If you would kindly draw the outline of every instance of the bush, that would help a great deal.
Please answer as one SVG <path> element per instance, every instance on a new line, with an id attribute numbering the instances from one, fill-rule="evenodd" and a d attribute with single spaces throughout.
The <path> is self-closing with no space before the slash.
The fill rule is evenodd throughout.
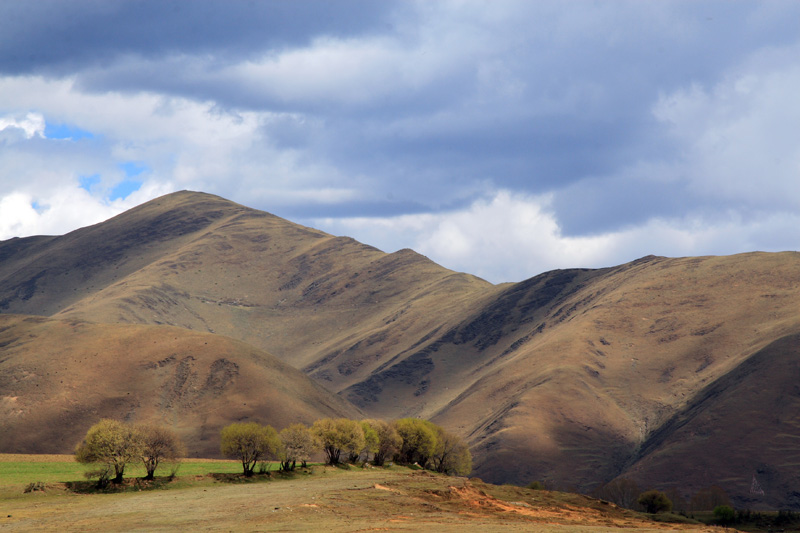
<path id="1" fill-rule="evenodd" d="M 661 512 L 669 512 L 672 508 L 672 503 L 667 496 L 663 492 L 655 490 L 651 490 L 643 493 L 637 499 L 638 504 L 642 506 L 647 513 L 654 514 Z"/>

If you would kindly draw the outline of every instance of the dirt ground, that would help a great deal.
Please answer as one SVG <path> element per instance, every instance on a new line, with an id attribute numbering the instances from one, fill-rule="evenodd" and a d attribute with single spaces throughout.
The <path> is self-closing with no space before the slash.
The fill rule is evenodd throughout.
<path id="1" fill-rule="evenodd" d="M 225 483 L 206 476 L 197 476 L 182 488 L 113 494 L 76 495 L 57 484 L 47 486 L 47 491 L 24 494 L 20 492 L 0 494 L 0 531 L 173 531 L 414 531 L 461 532 L 465 530 L 506 531 L 601 532 L 623 529 L 631 531 L 711 531 L 715 528 L 653 523 L 634 513 L 594 501 L 589 505 L 577 496 L 515 488 L 496 488 L 503 497 L 495 497 L 489 493 L 493 486 L 476 481 L 435 475 L 423 471 L 360 469 L 345 471 L 328 468 L 314 468 L 313 473 L 297 474 L 294 478 L 251 483 Z"/>

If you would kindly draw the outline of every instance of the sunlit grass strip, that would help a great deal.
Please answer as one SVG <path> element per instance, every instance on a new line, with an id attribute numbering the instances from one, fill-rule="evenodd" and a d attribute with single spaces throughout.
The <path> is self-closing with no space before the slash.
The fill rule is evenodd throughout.
<path id="1" fill-rule="evenodd" d="M 94 465 L 85 465 L 75 462 L 72 455 L 44 455 L 0 454 L 0 486 L 7 486 L 26 485 L 33 482 L 56 483 L 79 481 L 85 481 L 84 472 L 94 469 Z M 178 477 L 189 476 L 204 476 L 211 473 L 239 473 L 242 469 L 241 464 L 237 461 L 209 459 L 183 459 L 177 471 Z M 125 478 L 143 477 L 145 473 L 144 467 L 138 462 L 127 466 L 125 473 Z M 172 470 L 172 464 L 163 464 L 156 470 L 156 476 L 168 476 Z M 278 463 L 271 464 L 270 470 L 278 469 Z"/>

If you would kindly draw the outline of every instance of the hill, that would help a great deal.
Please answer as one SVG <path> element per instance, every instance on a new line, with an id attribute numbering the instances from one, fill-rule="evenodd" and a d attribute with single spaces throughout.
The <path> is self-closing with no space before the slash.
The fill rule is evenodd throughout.
<path id="1" fill-rule="evenodd" d="M 44 453 L 69 452 L 80 442 L 89 427 L 103 417 L 137 422 L 152 421 L 174 428 L 187 444 L 191 456 L 210 457 L 219 455 L 219 430 L 232 421 L 247 419 L 282 427 L 296 421 L 310 423 L 319 418 L 331 416 L 358 417 L 359 413 L 346 402 L 317 385 L 300 372 L 270 355 L 241 342 L 221 336 L 164 326 L 94 324 L 73 320 L 59 320 L 19 315 L 0 315 L 0 448 L 6 452 Z"/>
<path id="2" fill-rule="evenodd" d="M 673 444 L 683 431 L 702 420 L 693 413 L 716 412 L 735 418 L 739 394 L 731 383 L 751 383 L 748 364 L 776 357 L 769 347 L 800 332 L 800 253 L 748 254 L 726 257 L 669 258 L 649 257 L 612 268 L 551 271 L 519 283 L 494 285 L 473 276 L 450 271 L 407 249 L 388 254 L 345 237 L 335 237 L 204 193 L 180 192 L 154 200 L 100 224 L 62 236 L 14 239 L 0 243 L 0 309 L 7 312 L 108 324 L 165 325 L 232 338 L 271 353 L 374 417 L 424 416 L 467 437 L 476 457 L 476 474 L 489 481 L 527 483 L 535 479 L 587 491 L 618 476 L 634 477 L 642 486 L 678 485 L 687 495 L 710 484 L 727 484 L 735 502 L 752 502 L 747 488 L 754 472 L 779 471 L 787 481 L 798 469 L 782 459 L 786 444 L 764 435 L 800 436 L 779 417 L 755 416 L 770 410 L 786 391 L 774 382 L 779 376 L 760 373 L 762 393 L 750 403 L 747 419 L 708 418 L 714 426 L 750 428 L 732 442 L 747 453 L 747 462 L 715 461 L 715 457 L 736 457 L 729 437 L 697 440 L 690 456 Z M 785 480 L 760 504 L 793 504 Z M 695 466 L 715 464 L 705 475 Z M 665 476 L 666 471 L 683 473 L 680 478 Z"/>

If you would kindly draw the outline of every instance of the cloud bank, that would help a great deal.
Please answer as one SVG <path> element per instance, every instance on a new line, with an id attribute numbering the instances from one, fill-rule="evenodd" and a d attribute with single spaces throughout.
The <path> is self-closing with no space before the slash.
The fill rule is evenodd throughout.
<path id="1" fill-rule="evenodd" d="M 337 234 L 346 234 L 388 251 L 411 247 L 449 268 L 471 272 L 495 282 L 520 280 L 552 268 L 609 266 L 647 255 L 700 255 L 800 248 L 800 162 L 798 34 L 799 5 L 793 2 L 747 3 L 711 2 L 422 2 L 318 1 L 235 3 L 213 1 L 145 3 L 119 0 L 78 2 L 7 2 L 0 5 L 0 239 L 43 233 L 58 234 L 94 223 L 162 194 L 181 189 L 203 190 Z"/>

